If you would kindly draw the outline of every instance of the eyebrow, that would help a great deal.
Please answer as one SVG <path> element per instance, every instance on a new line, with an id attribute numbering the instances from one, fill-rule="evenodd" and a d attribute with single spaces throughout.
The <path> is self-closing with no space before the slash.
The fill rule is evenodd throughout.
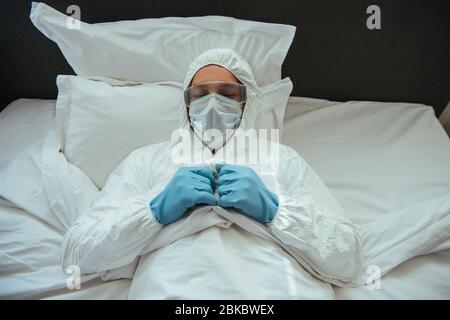
<path id="1" fill-rule="evenodd" d="M 235 85 L 241 85 L 240 83 L 236 82 L 228 82 L 217 80 L 219 81 L 207 81 L 191 85 L 191 87 L 199 87 L 204 86 L 209 84 L 212 86 L 218 86 L 222 87 L 231 88 Z"/>
<path id="2" fill-rule="evenodd" d="M 227 88 L 234 88 L 234 84 L 235 85 L 239 83 L 231 83 L 233 84 L 229 83 L 224 83 L 220 86 Z"/>

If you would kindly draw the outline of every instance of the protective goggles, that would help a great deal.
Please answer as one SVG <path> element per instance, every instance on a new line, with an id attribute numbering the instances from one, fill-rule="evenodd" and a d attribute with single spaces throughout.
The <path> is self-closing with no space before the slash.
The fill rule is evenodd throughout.
<path id="1" fill-rule="evenodd" d="M 213 93 L 222 95 L 227 98 L 232 99 L 240 103 L 245 103 L 247 98 L 246 86 L 238 83 L 218 81 L 214 81 L 212 82 L 207 82 L 188 87 L 184 92 L 184 97 L 186 105 L 189 107 L 192 102 L 203 97 Z"/>

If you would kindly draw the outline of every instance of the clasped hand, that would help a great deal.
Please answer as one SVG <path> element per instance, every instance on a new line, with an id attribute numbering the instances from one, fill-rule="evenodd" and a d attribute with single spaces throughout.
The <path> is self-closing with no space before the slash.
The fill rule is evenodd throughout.
<path id="1" fill-rule="evenodd" d="M 218 173 L 217 185 L 219 200 L 214 195 L 216 187 L 213 173 L 209 168 L 203 167 L 183 167 L 179 169 L 164 190 L 150 201 L 150 207 L 155 218 L 162 224 L 168 224 L 179 219 L 191 208 L 197 205 L 209 205 L 213 206 L 218 205 L 224 208 L 233 208 L 242 213 L 262 223 L 267 223 L 272 221 L 278 209 L 278 199 L 276 195 L 267 188 L 255 172 L 250 168 L 246 166 L 225 164 L 216 166 Z"/>

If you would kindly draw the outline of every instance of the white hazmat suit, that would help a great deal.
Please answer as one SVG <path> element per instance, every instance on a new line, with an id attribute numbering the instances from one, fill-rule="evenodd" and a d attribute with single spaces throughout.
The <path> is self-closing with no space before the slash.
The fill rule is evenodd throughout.
<path id="1" fill-rule="evenodd" d="M 185 105 L 181 104 L 181 127 L 190 131 L 189 139 L 175 139 L 135 150 L 112 173 L 92 208 L 80 217 L 66 232 L 62 247 L 62 266 L 79 265 L 82 273 L 99 273 L 120 268 L 130 268 L 135 272 L 129 298 L 202 298 L 206 299 L 249 298 L 331 298 L 333 294 L 330 284 L 343 285 L 352 281 L 361 268 L 361 242 L 355 227 L 346 217 L 341 207 L 325 185 L 309 165 L 292 148 L 271 142 L 280 151 L 268 156 L 263 163 L 245 164 L 246 149 L 220 149 L 215 153 L 205 152 L 202 143 L 193 143 L 193 147 L 185 148 L 183 155 L 190 159 L 189 164 L 173 161 L 173 152 L 199 139 L 190 128 Z M 231 209 L 224 209 L 219 206 L 203 206 L 196 208 L 174 223 L 164 226 L 155 221 L 148 203 L 162 191 L 180 166 L 193 165 L 208 166 L 215 173 L 215 165 L 230 160 L 238 164 L 248 165 L 257 173 L 268 189 L 279 197 L 278 211 L 271 223 L 262 224 Z M 264 96 L 256 83 L 250 65 L 231 49 L 214 49 L 201 54 L 189 67 L 184 84 L 186 88 L 197 71 L 208 64 L 220 65 L 232 72 L 247 88 L 247 99 L 239 129 L 252 129 L 259 111 L 258 106 L 264 102 Z"/>

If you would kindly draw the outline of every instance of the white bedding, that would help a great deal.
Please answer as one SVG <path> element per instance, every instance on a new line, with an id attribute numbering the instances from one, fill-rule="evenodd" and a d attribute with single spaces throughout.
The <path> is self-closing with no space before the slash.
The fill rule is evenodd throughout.
<path id="1" fill-rule="evenodd" d="M 422 105 L 351 102 L 343 104 L 320 100 L 294 97 L 290 99 L 285 120 L 284 143 L 291 145 L 310 163 L 331 189 L 339 201 L 357 223 L 371 222 L 391 212 L 449 193 L 450 189 L 450 141 L 436 119 L 431 108 Z M 25 209 L 31 213 L 13 207 L 4 200 L 0 205 L 0 245 L 0 298 L 85 298 L 89 299 L 126 298 L 131 280 L 119 280 L 104 282 L 97 278 L 82 284 L 82 290 L 64 290 L 64 282 L 68 275 L 64 274 L 59 265 L 59 243 L 65 223 L 55 228 L 51 217 L 40 213 L 46 210 L 56 210 L 53 203 L 40 202 L 41 207 L 33 213 L 34 204 Z M 382 278 L 380 291 L 364 287 L 348 289 L 335 289 L 336 299 L 381 298 L 393 299 L 416 298 L 450 298 L 450 250 L 417 257 L 405 262 Z M 21 99 L 8 107 L 0 116 L 0 170 L 25 147 L 29 153 L 38 148 L 39 140 L 50 126 L 55 101 Z M 23 239 L 23 243 L 11 241 L 11 225 L 14 232 L 14 240 Z M 39 156 L 35 156 L 31 164 L 39 162 Z M 34 121 L 37 117 L 42 117 L 43 121 Z M 9 140 L 3 139 L 6 133 Z"/>

